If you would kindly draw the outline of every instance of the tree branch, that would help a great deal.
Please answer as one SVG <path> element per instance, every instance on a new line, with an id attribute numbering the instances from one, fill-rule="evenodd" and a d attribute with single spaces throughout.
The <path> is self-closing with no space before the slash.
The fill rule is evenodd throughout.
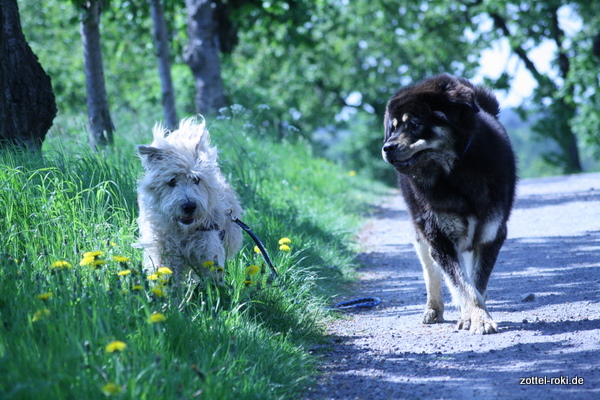
<path id="1" fill-rule="evenodd" d="M 551 34 L 552 38 L 556 44 L 558 51 L 558 63 L 562 78 L 565 79 L 567 78 L 570 67 L 570 61 L 563 48 L 563 40 L 565 35 L 564 32 L 560 27 L 558 19 L 558 7 L 553 7 L 549 10 L 551 25 Z"/>
<path id="2" fill-rule="evenodd" d="M 529 70 L 540 86 L 551 85 L 554 91 L 557 89 L 555 84 L 547 76 L 540 73 L 535 65 L 529 57 L 526 51 L 519 45 L 510 42 L 511 50 L 522 60 L 528 70 Z M 505 37 L 511 42 L 513 36 L 509 29 L 505 18 L 499 14 L 494 12 L 488 12 L 493 21 L 496 28 L 500 30 Z"/>

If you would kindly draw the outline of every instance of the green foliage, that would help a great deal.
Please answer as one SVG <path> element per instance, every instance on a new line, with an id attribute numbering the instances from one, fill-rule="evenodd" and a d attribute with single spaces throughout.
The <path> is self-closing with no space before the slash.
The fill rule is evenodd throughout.
<path id="1" fill-rule="evenodd" d="M 474 62 L 467 54 L 473 47 L 463 36 L 464 25 L 471 23 L 455 12 L 460 6 L 450 3 L 422 5 L 417 2 L 378 1 L 372 2 L 352 2 L 304 1 L 296 12 L 301 23 L 271 25 L 268 18 L 262 18 L 260 13 L 244 22 L 237 50 L 223 63 L 225 79 L 236 84 L 228 85 L 231 97 L 245 105 L 255 99 L 272 107 L 285 118 L 295 118 L 302 131 L 311 132 L 320 127 L 347 125 L 342 121 L 336 121 L 336 116 L 348 105 L 345 100 L 353 91 L 362 94 L 362 103 L 354 106 L 368 111 L 372 117 L 372 126 L 377 125 L 378 132 L 386 101 L 400 86 L 432 74 L 451 71 L 460 74 L 474 70 Z M 460 23 L 440 18 L 452 13 L 459 19 Z"/>
<path id="2" fill-rule="evenodd" d="M 538 140 L 550 139 L 556 143 L 555 151 L 543 155 L 544 161 L 554 166 L 559 172 L 566 173 L 581 172 L 581 164 L 579 152 L 584 146 L 592 146 L 598 149 L 598 106 L 599 86 L 597 76 L 600 65 L 592 53 L 593 39 L 597 34 L 599 6 L 597 2 L 592 2 L 547 0 L 543 1 L 514 2 L 510 1 L 486 1 L 474 3 L 470 10 L 473 14 L 489 18 L 493 21 L 493 29 L 486 32 L 480 31 L 477 40 L 489 42 L 502 38 L 507 39 L 513 52 L 518 56 L 537 83 L 532 100 L 527 106 L 520 107 L 522 112 L 534 117 L 535 121 L 531 131 Z M 529 53 L 544 42 L 551 43 L 556 46 L 553 62 L 553 72 L 549 74 L 541 72 Z M 581 31 L 569 36 L 559 18 L 560 12 L 570 13 L 572 18 L 581 20 Z"/>
<path id="3" fill-rule="evenodd" d="M 576 1 L 578 13 L 584 23 L 580 32 L 575 35 L 572 42 L 573 49 L 570 53 L 570 70 L 564 87 L 567 93 L 572 93 L 572 97 L 567 99 L 573 106 L 577 108 L 577 112 L 570 122 L 572 129 L 582 141 L 590 154 L 596 159 L 600 159 L 600 99 L 600 82 L 598 78 L 598 72 L 600 68 L 600 52 L 598 47 L 594 47 L 600 45 L 600 6 L 599 2 Z"/>
<path id="4" fill-rule="evenodd" d="M 263 104 L 268 105 L 263 123 L 278 137 L 301 136 L 313 142 L 323 132 L 331 132 L 327 141 L 318 141 L 316 150 L 352 163 L 347 166 L 380 177 L 390 177 L 379 167 L 381 126 L 385 102 L 400 87 L 430 75 L 443 72 L 472 77 L 477 71 L 480 52 L 498 39 L 507 38 L 514 52 L 526 56 L 545 40 L 555 41 L 560 48 L 555 61 L 556 71 L 569 73 L 557 80 L 531 70 L 539 85 L 527 111 L 539 124 L 531 131 L 541 139 L 550 138 L 559 145 L 547 159 L 564 171 L 573 160 L 573 132 L 586 154 L 598 156 L 600 93 L 597 76 L 599 60 L 593 53 L 593 40 L 598 34 L 598 2 L 571 1 L 566 3 L 553 0 L 517 3 L 504 0 L 464 2 L 440 1 L 396 1 L 279 0 L 275 1 L 228 1 L 219 3 L 220 15 L 239 39 L 232 38 L 221 61 L 228 101 L 254 109 Z M 139 115 L 161 115 L 161 98 L 147 2 L 112 0 L 102 15 L 102 43 L 108 94 L 114 119 L 121 122 L 128 114 L 139 120 Z M 62 117 L 84 112 L 85 93 L 78 11 L 72 2 L 19 0 L 25 35 L 51 77 Z M 171 41 L 175 90 L 180 114 L 194 113 L 194 85 L 189 69 L 181 59 L 186 42 L 184 3 L 180 1 L 166 1 L 165 6 Z M 562 6 L 582 19 L 581 31 L 568 39 L 556 25 L 554 16 Z M 508 89 L 513 78 L 505 72 L 497 79 L 485 82 L 497 89 Z M 509 32 L 508 36 L 497 26 L 481 22 L 491 21 L 493 14 L 504 18 Z M 130 134 L 116 123 L 116 136 Z M 289 132 L 290 122 L 299 130 Z M 543 118 L 538 117 L 550 108 Z"/>
<path id="5" fill-rule="evenodd" d="M 299 2 L 300 7 L 289 10 L 294 22 L 273 23 L 273 17 L 258 10 L 252 11 L 252 18 L 239 17 L 240 31 L 240 42 L 236 50 L 224 59 L 223 68 L 225 82 L 236 82 L 226 86 L 230 97 L 243 104 L 268 104 L 274 112 L 273 121 L 280 123 L 290 120 L 299 127 L 301 134 L 318 144 L 327 156 L 344 162 L 349 167 L 390 183 L 395 182 L 395 174 L 381 161 L 382 120 L 387 100 L 402 86 L 431 75 L 443 72 L 470 75 L 474 70 L 477 59 L 469 55 L 478 51 L 479 45 L 470 43 L 465 36 L 465 30 L 474 26 L 465 13 L 465 6 L 450 2 L 418 2 L 381 0 L 372 2 L 355 2 L 321 1 Z M 351 94 L 360 100 L 348 101 Z"/>
<path id="6" fill-rule="evenodd" d="M 336 129 L 331 132 L 323 131 L 316 137 L 325 149 L 325 153 L 328 158 L 341 160 L 350 169 L 359 171 L 378 180 L 386 183 L 391 186 L 395 186 L 397 182 L 396 172 L 386 163 L 381 156 L 381 149 L 383 142 L 383 133 L 375 131 L 372 125 L 372 117 L 367 113 L 363 111 L 359 111 L 352 117 L 352 126 L 347 129 Z"/>
<path id="7" fill-rule="evenodd" d="M 0 397 L 4 399 L 50 398 L 55 399 L 115 397 L 137 399 L 181 398 L 222 399 L 271 399 L 294 398 L 310 381 L 315 362 L 306 349 L 320 337 L 326 313 L 323 306 L 353 271 L 352 233 L 361 221 L 359 214 L 374 190 L 366 181 L 325 160 L 314 158 L 309 147 L 303 141 L 273 140 L 278 135 L 263 127 L 262 120 L 235 106 L 211 124 L 212 138 L 220 151 L 223 169 L 237 191 L 247 212 L 243 218 L 264 241 L 282 278 L 271 283 L 267 269 L 249 239 L 240 254 L 228 263 L 224 286 L 209 285 L 191 294 L 170 285 L 168 270 L 152 278 L 141 271 L 141 252 L 131 246 L 136 240 L 136 180 L 142 171 L 132 144 L 150 142 L 150 130 L 131 124 L 127 138 L 121 137 L 115 147 L 97 155 L 85 150 L 85 132 L 77 131 L 78 124 L 68 120 L 59 121 L 46 143 L 44 160 L 34 161 L 26 154 L 7 151 L 0 154 L 0 208 L 6 213 L 0 224 L 0 237 L 4 245 L 0 260 Z M 283 236 L 291 238 L 290 251 L 280 250 L 278 240 Z M 123 342 L 126 347 L 114 351 L 114 341 Z M 260 272 L 250 275 L 250 265 L 257 265 Z"/>
<path id="8" fill-rule="evenodd" d="M 147 2 L 137 2 L 114 0 L 105 8 L 101 17 L 101 27 L 104 73 L 111 110 L 146 115 L 151 112 L 161 112 L 161 93 L 151 29 L 152 25 Z M 19 0 L 19 4 L 24 34 L 47 73 L 51 76 L 54 91 L 60 113 L 72 115 L 78 113 L 85 114 L 86 97 L 82 47 L 80 32 L 80 12 L 73 1 L 47 0 L 40 2 L 29 0 Z M 179 11 L 170 15 L 173 28 L 185 33 L 185 14 Z M 191 76 L 187 70 L 180 70 L 187 77 Z M 188 81 L 187 85 L 193 86 L 193 81 Z M 117 136 L 121 127 L 117 126 Z"/>
<path id="9" fill-rule="evenodd" d="M 543 154 L 550 154 L 559 152 L 558 146 L 550 139 L 534 135 L 531 130 L 533 125 L 535 125 L 535 120 L 523 121 L 515 111 L 510 110 L 503 110 L 500 116 L 501 121 L 505 127 L 511 139 L 512 145 L 517 157 L 518 173 L 519 177 L 523 178 L 544 176 L 557 175 L 561 173 L 560 168 L 547 162 L 544 158 Z"/>
<path id="10" fill-rule="evenodd" d="M 433 3 L 426 5 L 408 1 L 342 2 L 321 0 L 295 2 L 292 6 L 287 1 L 231 3 L 231 18 L 238 31 L 239 44 L 232 53 L 223 55 L 223 73 L 229 101 L 255 108 L 260 104 L 269 105 L 268 121 L 285 135 L 290 121 L 300 129 L 292 134 L 309 138 L 317 128 L 353 130 L 356 125 L 351 119 L 356 111 L 363 113 L 361 124 L 371 131 L 373 142 L 381 136 L 381 120 L 386 101 L 400 86 L 432 74 L 447 71 L 462 74 L 473 70 L 476 60 L 467 55 L 474 47 L 463 37 L 463 30 L 471 24 L 457 4 Z M 160 114 L 160 92 L 147 6 L 134 2 L 113 0 L 102 15 L 102 38 L 108 94 L 113 113 Z M 82 112 L 85 99 L 81 46 L 78 30 L 79 18 L 76 8 L 70 3 L 48 0 L 40 7 L 28 0 L 20 0 L 25 30 L 31 45 L 52 78 L 60 110 L 64 112 Z M 187 39 L 185 33 L 185 14 L 182 3 L 167 2 L 167 19 L 172 30 L 173 75 L 179 108 L 193 112 L 193 80 L 181 57 Z M 364 160 L 372 156 L 379 158 L 377 147 L 360 150 Z M 360 93 L 362 98 L 359 104 L 347 104 L 346 100 L 351 93 Z M 460 19 L 460 23 L 441 18 L 450 13 Z M 116 136 L 123 133 L 118 123 Z"/>

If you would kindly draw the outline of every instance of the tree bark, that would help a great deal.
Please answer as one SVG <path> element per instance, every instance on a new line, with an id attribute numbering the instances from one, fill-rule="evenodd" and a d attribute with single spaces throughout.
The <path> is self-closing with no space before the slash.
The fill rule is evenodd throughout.
<path id="1" fill-rule="evenodd" d="M 214 3 L 209 0 L 186 0 L 188 44 L 185 50 L 184 57 L 191 70 L 195 80 L 196 91 L 195 102 L 197 113 L 215 113 L 226 105 L 220 65 L 219 54 L 220 47 L 218 35 L 216 30 L 217 26 L 214 16 Z"/>
<path id="2" fill-rule="evenodd" d="M 35 152 L 40 151 L 45 135 L 50 128 L 57 111 L 56 105 L 50 78 L 43 69 L 35 55 L 28 44 L 22 31 L 18 6 L 16 0 L 0 0 L 0 146 L 10 144 L 19 146 Z"/>
<path id="3" fill-rule="evenodd" d="M 159 73 L 161 85 L 163 112 L 167 128 L 172 129 L 176 128 L 178 124 L 178 116 L 177 118 L 174 90 L 171 73 L 171 66 L 169 44 L 163 6 L 161 0 L 150 0 L 151 10 L 154 28 L 154 37 L 157 55 Z"/>
<path id="4" fill-rule="evenodd" d="M 83 11 L 80 34 L 82 38 L 86 83 L 88 118 L 90 129 L 89 139 L 91 148 L 96 149 L 100 146 L 105 146 L 114 143 L 114 126 L 111 119 L 106 91 L 103 67 L 101 45 L 101 38 L 99 25 L 102 8 L 102 0 L 90 0 L 83 2 L 82 7 Z"/>

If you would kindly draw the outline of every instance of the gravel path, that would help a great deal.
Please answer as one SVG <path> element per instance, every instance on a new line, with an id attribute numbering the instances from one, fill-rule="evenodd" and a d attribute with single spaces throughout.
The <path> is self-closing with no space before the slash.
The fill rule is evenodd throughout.
<path id="1" fill-rule="evenodd" d="M 444 324 L 425 325 L 420 322 L 426 296 L 420 264 L 412 247 L 413 232 L 405 206 L 399 194 L 391 197 L 374 211 L 373 218 L 360 235 L 365 251 L 359 256 L 364 268 L 354 291 L 355 296 L 379 296 L 383 303 L 373 310 L 349 312 L 330 326 L 331 342 L 314 350 L 325 358 L 322 378 L 305 399 L 492 399 L 600 399 L 600 173 L 524 180 L 519 184 L 517 201 L 509 224 L 509 237 L 502 250 L 488 286 L 488 309 L 499 326 L 499 334 L 481 336 L 454 329 L 460 312 L 454 307 L 447 307 Z M 450 302 L 449 292 L 445 289 L 446 305 Z"/>

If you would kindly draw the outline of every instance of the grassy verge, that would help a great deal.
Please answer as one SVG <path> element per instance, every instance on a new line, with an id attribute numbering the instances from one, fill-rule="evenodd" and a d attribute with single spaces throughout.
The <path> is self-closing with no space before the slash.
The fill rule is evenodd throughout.
<path id="1" fill-rule="evenodd" d="M 132 126 L 129 135 L 119 137 L 118 149 L 95 155 L 76 143 L 84 141 L 76 128 L 63 128 L 61 135 L 47 139 L 44 160 L 32 162 L 27 154 L 0 153 L 0 207 L 6 215 L 0 222 L 0 237 L 4 245 L 0 258 L 0 399 L 130 398 L 135 399 L 270 399 L 295 398 L 310 381 L 316 363 L 306 349 L 320 337 L 326 313 L 323 306 L 353 271 L 353 233 L 360 224 L 360 211 L 371 198 L 372 184 L 323 159 L 314 158 L 308 145 L 285 137 L 245 110 L 235 106 L 219 119 L 208 123 L 213 141 L 219 148 L 222 166 L 247 211 L 243 219 L 263 240 L 281 274 L 281 284 L 268 284 L 268 272 L 250 239 L 237 257 L 228 263 L 225 287 L 208 288 L 184 302 L 184 295 L 168 285 L 168 275 L 147 277 L 140 271 L 141 254 L 130 245 L 136 241 L 136 180 L 142 172 L 132 144 L 150 142 L 150 130 Z M 290 251 L 280 250 L 278 240 L 283 237 L 291 238 Z"/>

